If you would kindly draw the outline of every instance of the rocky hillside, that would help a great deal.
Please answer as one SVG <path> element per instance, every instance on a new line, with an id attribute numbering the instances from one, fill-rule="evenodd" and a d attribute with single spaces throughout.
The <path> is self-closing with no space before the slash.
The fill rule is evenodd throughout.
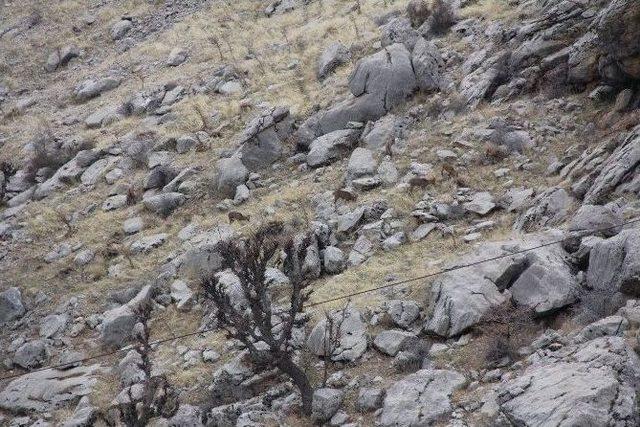
<path id="1" fill-rule="evenodd" d="M 4 0 L 0 10 L 0 425 L 15 426 L 408 426 L 639 426 L 640 416 L 640 162 L 640 1 L 624 0 Z"/>

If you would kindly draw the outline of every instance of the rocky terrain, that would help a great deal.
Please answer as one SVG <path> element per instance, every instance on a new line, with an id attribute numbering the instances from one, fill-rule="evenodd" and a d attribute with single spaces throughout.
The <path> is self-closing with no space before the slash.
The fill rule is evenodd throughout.
<path id="1" fill-rule="evenodd" d="M 154 425 L 159 426 L 638 426 L 640 416 L 640 4 L 634 0 L 62 0 L 4 0 L 0 10 L 0 426 Z M 229 267 L 223 248 L 248 239 L 272 220 L 281 222 L 295 249 L 303 264 L 293 270 L 291 257 L 275 256 L 248 277 Z M 223 292 L 222 300 L 250 324 L 247 341 L 225 333 L 220 300 L 211 299 L 206 278 Z M 282 368 L 282 356 L 266 368 L 256 357 L 285 351 L 310 383 L 313 400 L 308 412 L 296 380 Z M 298 282 L 313 290 L 303 310 L 294 310 Z M 256 319 L 255 304 L 268 304 L 267 331 Z M 255 279 L 269 291 L 258 299 L 244 284 Z M 288 335 L 290 339 L 276 349 L 267 337 Z"/>

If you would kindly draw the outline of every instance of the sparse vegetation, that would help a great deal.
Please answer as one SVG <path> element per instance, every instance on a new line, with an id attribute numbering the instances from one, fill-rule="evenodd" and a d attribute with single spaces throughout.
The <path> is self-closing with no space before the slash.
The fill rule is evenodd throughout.
<path id="1" fill-rule="evenodd" d="M 455 23 L 456 19 L 455 14 L 448 0 L 433 0 L 431 8 L 432 9 L 430 18 L 431 20 L 431 30 L 437 34 L 445 34 Z"/>
<path id="2" fill-rule="evenodd" d="M 312 395 L 313 391 L 309 380 L 304 372 L 294 361 L 294 344 L 292 340 L 295 329 L 301 328 L 305 324 L 304 306 L 309 298 L 308 282 L 303 278 L 302 270 L 305 254 L 304 250 L 299 250 L 308 246 L 308 238 L 304 238 L 300 243 L 282 234 L 285 230 L 282 223 L 272 223 L 262 227 L 251 237 L 241 242 L 221 243 L 218 248 L 222 257 L 223 267 L 231 270 L 239 279 L 243 298 L 247 304 L 246 308 L 240 307 L 232 301 L 227 288 L 215 276 L 205 277 L 202 281 L 202 286 L 207 296 L 214 302 L 220 327 L 227 331 L 228 338 L 239 340 L 249 352 L 253 362 L 260 367 L 275 367 L 292 380 L 301 394 L 303 411 L 307 415 L 311 414 Z M 280 307 L 274 305 L 265 274 L 268 266 L 280 249 L 285 253 L 284 269 L 290 282 L 290 293 L 286 306 Z"/>

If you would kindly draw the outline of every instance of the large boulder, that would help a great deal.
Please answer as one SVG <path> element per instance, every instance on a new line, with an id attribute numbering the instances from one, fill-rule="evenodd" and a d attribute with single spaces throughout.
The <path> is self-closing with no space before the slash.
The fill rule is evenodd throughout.
<path id="1" fill-rule="evenodd" d="M 381 113 L 378 118 L 391 109 L 403 103 L 417 89 L 418 85 L 413 69 L 409 51 L 401 44 L 395 43 L 368 57 L 364 58 L 357 62 L 356 67 L 349 80 L 349 88 L 353 95 L 367 101 L 377 105 Z"/>
<path id="2" fill-rule="evenodd" d="M 503 291 L 508 289 L 516 304 L 533 309 L 540 315 L 547 314 L 576 301 L 578 294 L 578 284 L 569 265 L 565 261 L 566 253 L 558 246 L 549 246 L 525 254 L 515 253 L 524 249 L 554 241 L 558 238 L 557 232 L 539 236 L 529 236 L 521 240 L 484 243 L 445 268 L 455 270 L 444 273 L 432 283 L 428 298 L 427 320 L 424 326 L 425 331 L 447 337 L 458 335 L 477 323 L 493 308 L 505 302 L 507 298 Z M 500 256 L 494 262 L 475 264 L 479 261 Z"/>
<path id="3" fill-rule="evenodd" d="M 562 250 L 554 246 L 528 253 L 526 257 L 527 268 L 520 275 L 510 288 L 513 300 L 520 306 L 524 306 L 533 310 L 539 315 L 549 314 L 577 301 L 579 284 L 570 267 L 564 260 Z"/>
<path id="4" fill-rule="evenodd" d="M 21 293 L 19 289 L 15 287 L 12 287 L 0 293 L 0 323 L 11 321 L 22 316 L 26 311 L 21 298 Z"/>
<path id="5" fill-rule="evenodd" d="M 574 215 L 568 226 L 569 231 L 581 233 L 590 233 L 600 234 L 606 237 L 611 237 L 619 232 L 624 221 L 620 207 L 612 205 L 601 206 L 595 205 L 583 204 Z"/>
<path id="6" fill-rule="evenodd" d="M 329 314 L 332 320 L 332 331 L 328 331 L 327 319 L 323 319 L 317 323 L 309 335 L 307 341 L 307 345 L 313 354 L 320 356 L 330 356 L 331 360 L 350 362 L 355 360 L 364 354 L 367 348 L 366 326 L 360 312 L 355 309 L 350 308 L 345 311 L 343 310 L 335 311 Z M 332 337 L 337 338 L 336 343 L 332 342 Z"/>
<path id="7" fill-rule="evenodd" d="M 78 367 L 61 371 L 54 369 L 44 370 L 26 374 L 10 382 L 0 394 L 0 408 L 15 413 L 22 413 L 31 411 L 40 413 L 54 410 L 54 409 L 77 402 L 82 396 L 89 395 L 97 380 L 96 375 L 103 373 L 103 371 L 98 364 L 84 367 Z"/>
<path id="8" fill-rule="evenodd" d="M 425 91 L 431 91 L 445 89 L 448 85 L 448 81 L 444 74 L 445 65 L 440 52 L 434 43 L 423 38 L 420 38 L 412 52 L 412 62 L 419 89 Z"/>
<path id="9" fill-rule="evenodd" d="M 477 106 L 482 100 L 489 99 L 495 92 L 498 86 L 504 82 L 505 78 L 508 56 L 506 52 L 500 52 L 492 57 L 483 61 L 482 65 L 464 77 L 459 86 L 459 91 L 462 96 L 471 107 Z"/>
<path id="10" fill-rule="evenodd" d="M 606 315 L 618 308 L 615 296 L 620 293 L 636 297 L 640 295 L 640 230 L 636 229 L 624 230 L 614 237 L 597 242 L 591 249 L 586 277 L 587 287 L 596 293 L 591 302 L 594 306 L 590 307 L 601 315 Z"/>
<path id="11" fill-rule="evenodd" d="M 395 383 L 387 390 L 379 420 L 379 425 L 383 427 L 408 427 L 434 425 L 446 419 L 453 409 L 451 401 L 452 394 L 466 385 L 466 378 L 458 372 L 447 370 L 431 370 L 425 369 L 410 375 Z"/>
<path id="12" fill-rule="evenodd" d="M 282 157 L 283 151 L 283 145 L 286 139 L 291 135 L 293 120 L 289 113 L 289 109 L 284 107 L 276 107 L 264 112 L 249 123 L 241 135 L 240 140 L 241 147 L 239 151 L 240 156 L 244 165 L 251 170 L 256 170 L 269 166 Z"/>
<path id="13" fill-rule="evenodd" d="M 386 47 L 374 54 L 359 60 L 349 79 L 349 88 L 354 98 L 348 98 L 323 111 L 318 112 L 305 121 L 296 132 L 296 137 L 298 148 L 306 148 L 315 138 L 337 130 L 345 130 L 350 122 L 358 122 L 363 123 L 376 120 L 388 113 L 392 109 L 400 105 L 412 94 L 418 89 L 418 85 L 411 60 L 411 54 L 403 44 L 396 43 Z"/>
<path id="14" fill-rule="evenodd" d="M 599 13 L 594 22 L 594 27 L 599 39 L 600 46 L 604 54 L 598 63 L 600 74 L 606 79 L 616 81 L 624 81 L 630 78 L 636 80 L 640 79 L 640 47 L 637 42 L 640 37 L 640 28 L 638 24 L 640 17 L 640 3 L 634 0 L 613 0 Z"/>
<path id="15" fill-rule="evenodd" d="M 359 131 L 355 129 L 347 129 L 343 130 L 337 130 L 322 136 L 316 139 L 311 143 L 309 152 L 307 155 L 307 162 L 310 167 L 319 167 L 335 161 L 347 155 L 351 150 L 356 142 L 359 135 Z"/>
<path id="16" fill-rule="evenodd" d="M 152 212 L 163 216 L 167 216 L 185 202 L 186 198 L 184 194 L 176 192 L 170 192 L 168 193 L 163 193 L 148 197 L 143 199 L 143 203 L 146 208 Z"/>
<path id="17" fill-rule="evenodd" d="M 494 283 L 483 275 L 481 271 L 475 270 L 458 270 L 444 274 L 434 281 L 430 289 L 430 306 L 428 310 L 428 319 L 425 325 L 425 330 L 442 336 L 454 336 L 479 322 L 483 315 L 493 307 L 503 303 L 505 299 Z"/>
<path id="18" fill-rule="evenodd" d="M 317 76 L 318 80 L 323 80 L 339 66 L 349 61 L 351 55 L 347 47 L 339 42 L 334 42 L 327 47 L 323 52 L 318 61 Z"/>
<path id="19" fill-rule="evenodd" d="M 546 226 L 557 225 L 567 217 L 572 204 L 572 198 L 563 188 L 553 187 L 537 195 L 531 203 L 531 207 L 518 216 L 514 224 L 514 230 L 529 232 L 539 230 Z"/>
<path id="20" fill-rule="evenodd" d="M 216 182 L 217 190 L 227 197 L 234 197 L 237 186 L 245 183 L 249 175 L 249 171 L 239 156 L 232 156 L 232 157 L 220 159 L 216 164 L 217 175 Z"/>
<path id="21" fill-rule="evenodd" d="M 541 349 L 528 358 L 527 367 L 513 379 L 499 386 L 498 401 L 501 410 L 514 425 L 525 426 L 559 425 L 566 426 L 602 426 L 606 425 L 635 426 L 640 422 L 637 400 L 638 387 L 640 383 L 640 360 L 632 348 L 620 337 L 603 337 L 581 344 L 567 346 L 560 349 Z"/>
<path id="22" fill-rule="evenodd" d="M 636 192 L 640 191 L 640 175 L 636 172 L 638 163 L 640 163 L 640 126 L 636 126 L 628 135 L 609 157 L 603 162 L 596 176 L 592 180 L 588 190 L 584 196 L 584 202 L 591 204 L 600 204 L 606 201 L 609 196 L 615 192 Z"/>

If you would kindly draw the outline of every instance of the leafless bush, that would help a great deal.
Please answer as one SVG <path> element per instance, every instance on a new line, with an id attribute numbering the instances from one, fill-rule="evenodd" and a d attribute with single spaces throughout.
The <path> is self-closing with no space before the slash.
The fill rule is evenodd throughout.
<path id="1" fill-rule="evenodd" d="M 434 0 L 432 4 L 431 23 L 431 31 L 436 34 L 445 34 L 456 21 L 454 12 L 452 7 L 447 0 Z"/>
<path id="2" fill-rule="evenodd" d="M 48 168 L 54 172 L 74 157 L 79 151 L 92 148 L 93 144 L 87 140 L 64 142 L 55 137 L 51 129 L 46 125 L 40 125 L 36 135 L 31 143 L 31 151 L 25 163 L 24 168 L 27 179 L 31 182 L 36 182 L 37 172 L 43 168 Z"/>
<path id="3" fill-rule="evenodd" d="M 7 161 L 3 161 L 1 162 L 0 163 L 0 172 L 2 172 L 6 178 L 8 178 L 16 173 L 16 169 L 13 165 L 13 164 Z"/>
<path id="4" fill-rule="evenodd" d="M 431 15 L 431 9 L 428 4 L 426 0 L 411 0 L 408 4 L 406 10 L 407 15 L 411 23 L 414 28 L 420 27 Z"/>
<path id="5" fill-rule="evenodd" d="M 167 418 L 172 416 L 178 409 L 177 393 L 164 375 L 152 375 L 153 364 L 151 360 L 152 349 L 150 342 L 150 333 L 148 322 L 150 308 L 142 308 L 138 313 L 138 322 L 136 326 L 136 333 L 138 342 L 134 349 L 140 354 L 142 362 L 141 367 L 145 378 L 142 383 L 142 390 L 141 397 L 134 396 L 130 387 L 128 391 L 128 402 L 119 404 L 118 407 L 121 421 L 128 427 L 140 427 L 147 426 L 152 418 L 161 416 Z"/>
<path id="6" fill-rule="evenodd" d="M 295 329 L 303 326 L 306 320 L 304 313 L 304 305 L 308 300 L 311 292 L 307 289 L 308 283 L 303 277 L 302 270 L 305 254 L 304 250 L 310 243 L 311 237 L 305 237 L 301 243 L 287 237 L 282 223 L 271 223 L 260 227 L 254 235 L 241 241 L 236 240 L 220 243 L 218 248 L 222 256 L 222 267 L 229 269 L 238 277 L 243 295 L 248 307 L 244 309 L 233 304 L 225 286 L 214 275 L 203 277 L 202 284 L 205 294 L 214 304 L 217 310 L 217 319 L 219 324 L 227 333 L 228 338 L 238 340 L 248 351 L 253 363 L 263 369 L 276 368 L 291 379 L 301 393 L 304 414 L 310 414 L 313 390 L 306 374 L 294 360 L 294 349 L 293 334 Z M 283 268 L 289 279 L 290 293 L 288 303 L 283 309 L 272 304 L 269 284 L 266 284 L 266 268 L 280 250 L 285 252 Z"/>
<path id="7" fill-rule="evenodd" d="M 482 317 L 479 328 L 485 336 L 487 345 L 485 352 L 485 360 L 490 365 L 496 365 L 506 358 L 513 360 L 517 357 L 517 349 L 527 344 L 529 339 L 534 335 L 537 328 L 534 322 L 534 318 L 532 310 L 524 307 L 517 307 L 513 302 L 509 301 L 501 305 L 492 309 Z"/>
<path id="8" fill-rule="evenodd" d="M 329 366 L 333 360 L 331 358 L 339 348 L 342 337 L 341 334 L 342 327 L 348 311 L 350 301 L 349 299 L 340 313 L 339 318 L 335 318 L 327 311 L 325 311 L 325 330 L 324 351 L 325 356 L 323 363 L 324 363 L 323 376 L 323 387 L 327 385 Z"/>

